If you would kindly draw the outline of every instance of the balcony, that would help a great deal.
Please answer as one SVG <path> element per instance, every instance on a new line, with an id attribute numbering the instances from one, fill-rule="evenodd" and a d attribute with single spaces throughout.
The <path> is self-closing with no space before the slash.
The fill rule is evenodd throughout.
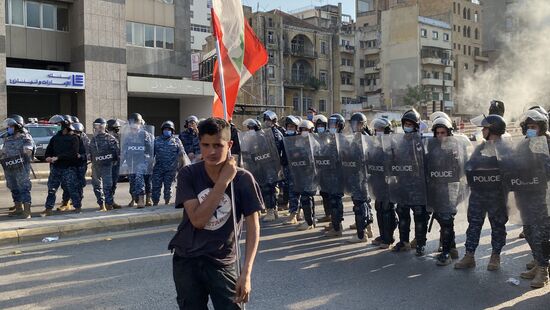
<path id="1" fill-rule="evenodd" d="M 284 80 L 284 87 L 290 88 L 310 90 L 317 90 L 322 87 L 326 87 L 325 83 L 321 81 L 315 77 L 310 75 L 301 75 L 297 76 L 293 76 L 292 78 Z"/>
<path id="2" fill-rule="evenodd" d="M 365 51 L 365 55 L 370 55 L 379 54 L 380 52 L 380 48 L 376 47 L 372 48 L 374 47 L 367 47 Z"/>
<path id="3" fill-rule="evenodd" d="M 343 45 L 339 46 L 339 50 L 341 53 L 345 53 L 354 54 L 355 52 L 355 46 L 349 46 L 351 45 L 341 46 Z"/>
<path id="4" fill-rule="evenodd" d="M 452 66 L 452 62 L 450 60 L 441 58 L 431 57 L 422 57 L 421 61 L 423 65 L 428 65 L 447 66 Z"/>
<path id="5" fill-rule="evenodd" d="M 355 73 L 355 68 L 352 66 L 345 65 L 341 65 L 340 67 L 340 71 L 342 72 Z"/>
<path id="6" fill-rule="evenodd" d="M 355 86 L 353 85 L 345 84 L 341 84 L 340 87 L 340 91 L 346 91 L 351 92 L 355 91 Z"/>
<path id="7" fill-rule="evenodd" d="M 364 88 L 365 93 L 374 92 L 375 92 L 381 89 L 382 87 L 378 78 L 377 81 L 377 85 L 365 85 Z"/>
<path id="8" fill-rule="evenodd" d="M 365 75 L 378 73 L 380 70 L 380 69 L 379 65 L 375 65 L 377 66 L 367 67 L 364 69 L 364 73 Z"/>
<path id="9" fill-rule="evenodd" d="M 489 60 L 489 58 L 488 57 L 480 56 L 475 56 L 475 61 L 484 62 L 488 62 Z"/>
<path id="10" fill-rule="evenodd" d="M 442 86 L 443 85 L 443 81 L 442 79 L 428 78 L 423 78 L 422 81 L 422 85 L 438 86 Z"/>
<path id="11" fill-rule="evenodd" d="M 305 58 L 314 59 L 318 58 L 318 53 L 313 51 L 314 50 L 299 49 L 293 48 L 295 49 L 289 48 L 285 48 L 284 53 L 284 54 L 293 56 L 297 57 L 301 57 Z"/>

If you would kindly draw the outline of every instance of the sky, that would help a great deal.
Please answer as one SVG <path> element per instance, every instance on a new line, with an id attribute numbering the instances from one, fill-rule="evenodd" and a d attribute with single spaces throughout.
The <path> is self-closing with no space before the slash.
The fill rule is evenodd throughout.
<path id="1" fill-rule="evenodd" d="M 289 11 L 298 9 L 309 6 L 316 6 L 328 4 L 338 4 L 338 2 L 342 3 L 343 7 L 343 13 L 346 14 L 351 15 L 354 20 L 355 18 L 355 0 L 242 0 L 243 5 L 247 5 L 252 7 L 255 12 L 259 6 L 259 11 L 267 11 L 273 9 L 279 9 L 283 11 Z"/>

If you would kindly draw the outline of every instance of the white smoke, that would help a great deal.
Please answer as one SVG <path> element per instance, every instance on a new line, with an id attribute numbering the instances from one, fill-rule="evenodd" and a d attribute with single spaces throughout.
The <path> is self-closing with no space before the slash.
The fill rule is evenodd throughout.
<path id="1" fill-rule="evenodd" d="M 509 35 L 502 34 L 503 50 L 501 55 L 492 67 L 465 80 L 465 86 L 458 96 L 460 101 L 465 108 L 465 112 L 474 114 L 487 113 L 490 101 L 494 99 L 501 100 L 505 103 L 505 118 L 514 121 L 526 110 L 532 105 L 540 105 L 546 109 L 550 107 L 550 0 L 531 0 L 529 1 L 519 1 L 515 4 L 510 6 L 508 16 L 513 16 L 514 24 L 516 31 Z"/>

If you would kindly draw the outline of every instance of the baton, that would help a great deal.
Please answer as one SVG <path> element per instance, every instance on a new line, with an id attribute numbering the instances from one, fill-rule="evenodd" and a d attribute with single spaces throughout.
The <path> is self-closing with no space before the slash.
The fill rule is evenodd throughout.
<path id="1" fill-rule="evenodd" d="M 32 173 L 34 177 L 34 179 L 37 179 L 36 173 L 35 172 L 32 166 L 32 165 L 31 163 L 30 168 Z"/>
<path id="2" fill-rule="evenodd" d="M 430 233 L 432 228 L 435 217 L 435 214 L 432 214 L 429 224 L 428 231 L 428 233 Z"/>

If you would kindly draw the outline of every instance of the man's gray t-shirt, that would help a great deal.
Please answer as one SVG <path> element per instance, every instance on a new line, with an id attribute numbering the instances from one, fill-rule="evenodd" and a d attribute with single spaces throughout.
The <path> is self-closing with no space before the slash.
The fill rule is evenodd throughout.
<path id="1" fill-rule="evenodd" d="M 184 209 L 184 216 L 176 234 L 168 246 L 170 250 L 174 249 L 177 255 L 184 258 L 207 257 L 217 264 L 227 266 L 235 262 L 234 244 L 235 240 L 231 204 L 231 190 L 228 186 L 217 210 L 203 229 L 198 229 L 193 226 Z M 204 161 L 183 168 L 178 172 L 175 208 L 183 208 L 184 202 L 195 199 L 202 203 L 215 184 L 206 173 Z M 260 189 L 254 178 L 248 171 L 238 168 L 237 173 L 233 181 L 234 185 L 236 210 L 239 221 L 237 232 L 241 231 L 243 217 L 248 216 L 263 209 L 263 202 Z"/>

